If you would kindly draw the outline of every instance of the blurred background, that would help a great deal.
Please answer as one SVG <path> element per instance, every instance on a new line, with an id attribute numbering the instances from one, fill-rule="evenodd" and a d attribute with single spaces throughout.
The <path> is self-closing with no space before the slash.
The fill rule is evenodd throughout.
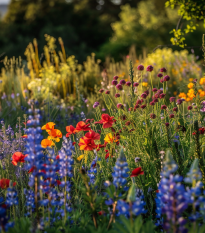
<path id="1" fill-rule="evenodd" d="M 43 52 L 43 48 L 45 44 L 45 33 L 55 38 L 61 37 L 64 42 L 65 51 L 67 55 L 74 55 L 80 63 L 86 60 L 86 57 L 94 51 L 96 57 L 104 61 L 106 56 L 110 56 L 117 61 L 122 60 L 123 56 L 127 55 L 130 47 L 135 44 L 135 49 L 138 55 L 146 48 L 147 53 L 151 52 L 159 45 L 165 45 L 170 46 L 175 50 L 179 50 L 178 47 L 171 46 L 170 40 L 171 36 L 169 32 L 176 27 L 179 17 L 176 9 L 165 8 L 165 0 L 71 0 L 0 0 L 0 12 L 1 16 L 0 29 L 0 53 L 2 56 L 15 57 L 21 56 L 25 59 L 24 54 L 26 46 L 36 38 L 38 42 L 40 52 Z M 200 49 L 202 35 L 204 31 L 202 24 L 194 33 L 190 33 L 187 38 L 187 46 L 194 46 L 196 54 L 201 56 Z"/>
<path id="2" fill-rule="evenodd" d="M 142 63 L 145 67 L 151 64 L 154 68 L 152 73 L 154 85 L 160 88 L 160 81 L 157 75 L 161 67 L 166 67 L 167 73 L 171 78 L 167 86 L 167 99 L 171 96 L 182 97 L 189 103 L 194 97 L 192 89 L 188 88 L 189 83 L 196 79 L 200 80 L 200 97 L 205 99 L 205 80 L 203 67 L 202 36 L 204 32 L 203 21 L 193 22 L 199 25 L 195 31 L 186 35 L 186 47 L 182 49 L 178 46 L 173 46 L 170 40 L 172 36 L 170 32 L 176 28 L 186 28 L 188 21 L 179 19 L 178 8 L 165 7 L 166 0 L 0 0 L 0 117 L 5 118 L 6 114 L 11 114 L 11 110 L 22 109 L 33 99 L 37 100 L 42 107 L 51 100 L 56 107 L 74 112 L 81 112 L 82 108 L 85 113 L 93 113 L 93 105 L 95 101 L 100 102 L 101 110 L 106 111 L 104 101 L 99 93 L 100 89 L 110 90 L 110 97 L 115 103 L 119 100 L 115 98 L 116 90 L 112 83 L 113 76 L 117 75 L 121 80 L 130 81 L 129 69 L 129 62 L 132 61 L 134 72 L 134 81 L 139 83 L 138 94 L 150 88 L 148 71 L 141 72 L 136 68 Z M 125 87 L 122 93 L 124 103 L 129 93 L 129 88 Z"/>

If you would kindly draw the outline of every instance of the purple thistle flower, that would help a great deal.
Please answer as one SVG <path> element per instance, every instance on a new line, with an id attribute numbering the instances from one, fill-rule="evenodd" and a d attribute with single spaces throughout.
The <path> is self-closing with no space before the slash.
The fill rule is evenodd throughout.
<path id="1" fill-rule="evenodd" d="M 148 65 L 146 69 L 148 72 L 152 72 L 153 70 L 153 66 L 149 65 L 149 67 Z"/>
<path id="2" fill-rule="evenodd" d="M 119 84 L 124 85 L 126 84 L 126 82 L 123 78 L 122 80 L 120 80 Z"/>
<path id="3" fill-rule="evenodd" d="M 142 65 L 140 65 L 136 68 L 140 71 L 143 71 L 144 70 L 144 66 Z"/>
<path id="4" fill-rule="evenodd" d="M 123 88 L 121 84 L 117 84 L 116 87 L 118 90 L 122 90 Z"/>

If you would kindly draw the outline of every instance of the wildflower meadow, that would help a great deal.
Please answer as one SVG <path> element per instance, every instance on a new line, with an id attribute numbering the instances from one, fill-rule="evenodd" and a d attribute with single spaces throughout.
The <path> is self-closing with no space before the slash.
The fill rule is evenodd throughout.
<path id="1" fill-rule="evenodd" d="M 152 53 L 137 57 L 132 48 L 124 60 L 118 63 L 113 60 L 107 61 L 105 67 L 100 66 L 100 61 L 93 52 L 82 65 L 74 57 L 66 55 L 62 38 L 58 40 L 62 50 L 56 53 L 55 38 L 45 34 L 47 44 L 44 48 L 44 60 L 39 57 L 37 39 L 29 44 L 25 52 L 27 62 L 19 58 L 5 59 L 0 78 L 0 228 L 0 232 L 19 233 L 62 233 L 78 232 L 115 233 L 205 233 L 205 78 L 203 68 L 194 53 L 183 50 L 177 52 L 166 48 L 157 50 Z"/>

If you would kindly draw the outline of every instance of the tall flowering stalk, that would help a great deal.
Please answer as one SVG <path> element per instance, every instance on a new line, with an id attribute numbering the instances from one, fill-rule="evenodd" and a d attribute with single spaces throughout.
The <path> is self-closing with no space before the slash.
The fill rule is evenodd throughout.
<path id="1" fill-rule="evenodd" d="M 28 185 L 35 190 L 35 197 L 34 195 L 35 201 L 35 205 L 37 217 L 37 221 L 39 225 L 40 219 L 38 207 L 38 199 L 39 179 L 42 175 L 42 171 L 44 168 L 43 163 L 44 154 L 41 146 L 41 142 L 43 138 L 41 134 L 42 131 L 40 126 L 40 110 L 36 109 L 35 108 L 34 116 L 31 115 L 28 117 L 29 121 L 26 126 L 30 127 L 26 130 L 27 135 L 26 144 L 26 149 L 25 153 L 29 155 L 24 160 L 28 162 L 27 166 L 27 170 L 32 170 L 32 174 L 30 172 Z M 34 112 L 30 108 L 29 112 L 30 114 Z"/>
<path id="2" fill-rule="evenodd" d="M 170 152 L 171 151 L 167 151 L 166 158 L 164 165 L 163 170 L 161 174 L 162 178 L 159 185 L 159 191 L 156 198 L 156 211 L 158 219 L 163 223 L 163 227 L 166 232 L 175 233 L 181 232 L 179 233 L 187 232 L 187 229 L 185 227 L 186 221 L 183 217 L 183 212 L 187 209 L 188 205 L 188 201 L 184 194 L 185 194 L 185 187 L 181 183 L 183 179 L 180 175 L 174 175 L 178 167 L 174 161 Z"/>

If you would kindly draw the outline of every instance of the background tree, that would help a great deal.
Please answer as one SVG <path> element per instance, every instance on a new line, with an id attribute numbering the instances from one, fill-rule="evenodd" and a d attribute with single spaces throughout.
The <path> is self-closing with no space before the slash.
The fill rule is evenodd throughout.
<path id="1" fill-rule="evenodd" d="M 169 33 L 173 27 L 177 24 L 179 17 L 176 9 L 166 8 L 164 7 L 165 1 L 149 0 L 138 2 L 137 7 L 131 7 L 127 4 L 121 7 L 122 10 L 119 16 L 120 20 L 115 22 L 111 24 L 113 30 L 113 34 L 109 41 L 102 46 L 98 55 L 102 58 L 108 54 L 118 60 L 123 56 L 127 54 L 131 45 L 135 45 L 138 54 L 142 54 L 142 49 L 146 48 L 148 52 L 151 52 L 156 46 L 161 45 L 166 45 L 170 46 L 170 40 Z M 203 28 L 200 24 L 199 30 L 194 34 L 189 36 L 187 41 L 188 41 L 190 45 L 196 44 L 201 45 L 201 37 L 203 33 Z M 178 49 L 176 45 L 174 49 Z"/>
<path id="2" fill-rule="evenodd" d="M 178 45 L 183 48 L 183 47 L 187 45 L 186 43 L 185 45 L 185 38 L 184 36 L 190 32 L 193 32 L 199 25 L 200 20 L 204 23 L 204 28 L 205 26 L 205 1 L 203 0 L 168 0 L 166 3 L 166 7 L 169 7 L 173 9 L 178 8 L 178 15 L 180 16 L 176 29 L 173 29 L 172 32 L 175 36 L 171 38 L 172 45 Z M 184 22 L 186 22 L 185 27 L 184 26 Z M 184 27 L 184 30 L 182 30 L 182 27 Z"/>

